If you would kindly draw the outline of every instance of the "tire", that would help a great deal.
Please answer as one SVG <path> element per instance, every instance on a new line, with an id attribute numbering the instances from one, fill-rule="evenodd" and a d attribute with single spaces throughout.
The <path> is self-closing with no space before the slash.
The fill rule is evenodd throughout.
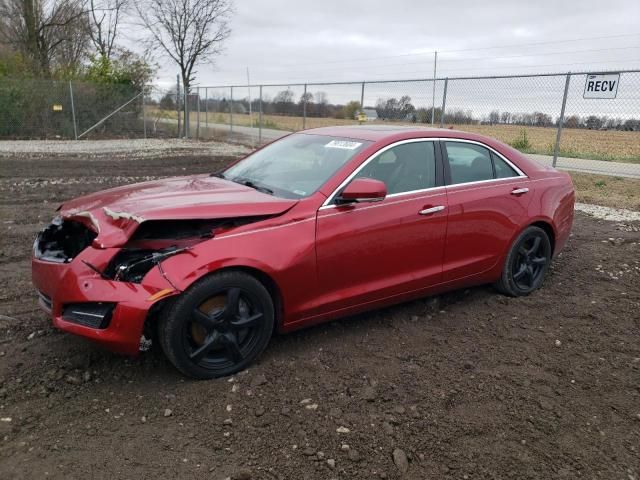
<path id="1" fill-rule="evenodd" d="M 158 335 L 161 346 L 167 358 L 182 373 L 195 379 L 210 379 L 231 375 L 247 367 L 263 352 L 270 340 L 274 324 L 274 307 L 272 298 L 264 285 L 252 276 L 236 270 L 209 275 L 195 283 L 162 311 L 159 321 Z"/>
<path id="2" fill-rule="evenodd" d="M 506 258 L 501 278 L 495 285 L 500 292 L 513 297 L 528 295 L 539 288 L 542 284 L 551 261 L 551 244 L 548 236 L 544 230 L 535 226 L 528 226 L 515 240 Z"/>

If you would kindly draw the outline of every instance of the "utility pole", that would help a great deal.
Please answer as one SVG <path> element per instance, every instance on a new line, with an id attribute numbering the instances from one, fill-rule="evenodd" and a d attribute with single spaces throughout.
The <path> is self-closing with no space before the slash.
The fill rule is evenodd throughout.
<path id="1" fill-rule="evenodd" d="M 433 75 L 432 96 L 432 106 L 431 123 L 432 127 L 434 125 L 435 117 L 435 88 L 436 84 L 437 64 L 437 56 L 438 52 L 436 50 L 434 53 L 434 71 Z"/>

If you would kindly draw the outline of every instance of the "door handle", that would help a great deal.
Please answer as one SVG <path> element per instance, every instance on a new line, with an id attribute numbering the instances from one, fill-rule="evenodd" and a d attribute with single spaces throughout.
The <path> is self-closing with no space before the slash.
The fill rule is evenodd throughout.
<path id="1" fill-rule="evenodd" d="M 526 188 L 518 188 L 511 191 L 511 194 L 514 195 L 521 195 L 529 192 L 529 189 L 525 187 Z"/>
<path id="2" fill-rule="evenodd" d="M 445 209 L 445 206 L 439 205 L 441 206 L 436 206 L 424 209 L 419 212 L 420 215 L 428 215 L 441 211 Z"/>

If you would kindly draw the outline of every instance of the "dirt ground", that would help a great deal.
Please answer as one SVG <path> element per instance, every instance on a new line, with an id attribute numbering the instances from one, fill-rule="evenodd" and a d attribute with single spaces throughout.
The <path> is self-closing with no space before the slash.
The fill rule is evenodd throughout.
<path id="1" fill-rule="evenodd" d="M 1 158 L 0 168 L 0 479 L 125 479 L 169 478 L 178 479 L 385 479 L 528 479 L 575 478 L 635 480 L 640 474 L 640 223 L 601 222 L 578 212 L 570 244 L 556 260 L 543 289 L 528 298 L 508 299 L 485 286 L 365 314 L 274 339 L 256 366 L 232 378 L 205 382 L 186 380 L 155 350 L 133 360 L 110 354 L 81 339 L 53 330 L 46 315 L 38 309 L 30 278 L 29 260 L 34 233 L 50 220 L 59 202 L 86 192 L 158 176 L 213 171 L 231 159 L 198 154 L 158 157 L 145 156 L 134 160 L 78 157 Z"/>

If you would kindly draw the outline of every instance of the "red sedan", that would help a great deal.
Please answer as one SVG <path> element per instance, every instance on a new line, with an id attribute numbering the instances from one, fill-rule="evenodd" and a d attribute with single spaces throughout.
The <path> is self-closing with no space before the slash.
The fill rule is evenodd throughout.
<path id="1" fill-rule="evenodd" d="M 471 285 L 494 283 L 502 293 L 513 296 L 527 295 L 541 286 L 551 260 L 567 242 L 573 221 L 574 192 L 569 175 L 537 164 L 512 148 L 490 138 L 459 131 L 400 127 L 326 127 L 293 134 L 266 146 L 221 172 L 140 183 L 96 193 L 64 203 L 57 218 L 35 240 L 32 274 L 41 302 L 58 328 L 96 341 L 115 351 L 133 355 L 147 348 L 156 337 L 170 361 L 183 373 L 200 379 L 224 376 L 245 368 L 265 349 L 274 331 L 285 332 L 339 317 Z"/>

